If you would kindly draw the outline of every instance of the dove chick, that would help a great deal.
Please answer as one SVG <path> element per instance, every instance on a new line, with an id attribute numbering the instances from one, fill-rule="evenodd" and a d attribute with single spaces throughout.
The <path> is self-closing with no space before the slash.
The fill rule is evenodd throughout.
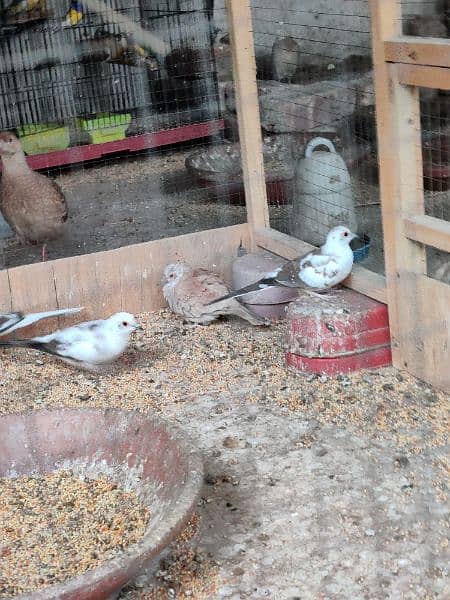
<path id="1" fill-rule="evenodd" d="M 176 314 L 182 317 L 187 321 L 195 324 L 206 325 L 217 319 L 221 316 L 232 315 L 239 317 L 254 325 L 265 325 L 269 324 L 266 320 L 260 317 L 241 304 L 237 299 L 233 298 L 214 302 L 229 293 L 229 289 L 218 275 L 203 269 L 193 269 L 184 263 L 170 263 L 164 270 L 163 278 L 164 282 L 163 294 L 171 310 Z"/>
<path id="2" fill-rule="evenodd" d="M 304 255 L 289 261 L 274 271 L 267 274 L 256 282 L 216 299 L 215 302 L 243 296 L 248 293 L 275 286 L 298 288 L 316 292 L 324 292 L 337 285 L 347 278 L 353 268 L 354 255 L 349 243 L 358 236 L 351 232 L 349 228 L 339 225 L 329 231 L 324 245 L 309 252 Z"/>
<path id="3" fill-rule="evenodd" d="M 60 237 L 63 233 L 68 216 L 68 210 L 66 200 L 59 186 L 48 177 L 32 170 L 27 163 L 26 158 L 19 139 L 13 133 L 0 133 L 0 154 L 2 161 L 2 175 L 0 185 L 0 209 L 6 221 L 21 240 L 31 244 L 43 243 L 43 258 L 47 241 Z"/>
<path id="4" fill-rule="evenodd" d="M 127 349 L 131 333 L 140 328 L 133 315 L 123 312 L 118 312 L 107 319 L 84 322 L 55 332 L 48 335 L 35 337 L 29 339 L 0 342 L 0 347 L 21 347 L 34 349 L 55 356 L 70 365 L 82 369 L 95 372 L 101 372 L 102 368 L 110 364 L 120 357 Z"/>

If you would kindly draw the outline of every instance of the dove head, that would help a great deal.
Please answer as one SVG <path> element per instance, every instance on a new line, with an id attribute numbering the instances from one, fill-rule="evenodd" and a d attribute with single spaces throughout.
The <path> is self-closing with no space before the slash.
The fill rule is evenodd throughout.
<path id="1" fill-rule="evenodd" d="M 120 312 L 111 316 L 108 320 L 111 327 L 115 329 L 120 335 L 128 336 L 134 331 L 141 328 L 136 321 L 134 316 L 132 314 L 124 312 Z"/>
<path id="2" fill-rule="evenodd" d="M 358 237 L 357 235 L 350 231 L 349 227 L 343 226 L 337 226 L 329 231 L 324 248 L 326 248 L 330 251 L 338 251 L 343 248 L 347 248 L 352 240 Z"/>
<path id="3" fill-rule="evenodd" d="M 190 271 L 190 267 L 182 263 L 179 262 L 175 263 L 171 263 L 166 266 L 163 272 L 163 284 L 174 284 L 179 281 L 182 276 Z"/>
<path id="4" fill-rule="evenodd" d="M 4 157 L 8 157 L 13 156 L 16 154 L 23 154 L 23 153 L 20 141 L 13 133 L 6 132 L 2 132 L 0 135 L 0 156 Z"/>

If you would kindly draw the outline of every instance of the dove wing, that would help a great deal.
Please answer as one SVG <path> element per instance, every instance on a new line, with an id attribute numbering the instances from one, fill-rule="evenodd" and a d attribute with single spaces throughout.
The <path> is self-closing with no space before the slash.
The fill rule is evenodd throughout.
<path id="1" fill-rule="evenodd" d="M 14 325 L 18 324 L 24 317 L 23 313 L 18 312 L 14 313 L 0 313 L 0 333 L 8 330 Z"/>

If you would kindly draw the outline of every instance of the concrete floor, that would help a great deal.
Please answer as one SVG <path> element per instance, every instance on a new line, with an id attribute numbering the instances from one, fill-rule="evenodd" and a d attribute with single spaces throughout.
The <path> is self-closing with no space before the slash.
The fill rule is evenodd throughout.
<path id="1" fill-rule="evenodd" d="M 230 482 L 214 487 L 205 485 L 199 509 L 202 519 L 198 548 L 213 557 L 219 569 L 220 586 L 213 599 L 332 600 L 419 600 L 450 597 L 445 521 L 448 517 L 448 505 L 439 503 L 432 492 L 436 469 L 432 450 L 409 458 L 387 439 L 371 440 L 352 431 L 332 426 L 322 426 L 313 418 L 266 403 L 249 404 L 243 396 L 229 395 L 218 400 L 206 395 L 178 406 L 172 415 L 164 416 L 175 419 L 198 443 L 205 456 L 205 467 L 208 474 L 228 474 Z"/>

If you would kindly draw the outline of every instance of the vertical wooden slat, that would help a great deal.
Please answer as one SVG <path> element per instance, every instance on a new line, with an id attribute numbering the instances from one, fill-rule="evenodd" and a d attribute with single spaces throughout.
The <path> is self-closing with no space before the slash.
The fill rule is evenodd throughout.
<path id="1" fill-rule="evenodd" d="M 425 271 L 425 255 L 423 247 L 407 239 L 403 229 L 403 218 L 413 214 L 424 214 L 420 122 L 418 89 L 399 84 L 396 66 L 385 62 L 383 41 L 401 34 L 401 6 L 398 0 L 370 0 L 372 23 L 377 125 L 381 196 L 384 236 L 387 290 L 393 351 L 393 361 L 395 366 L 407 369 L 419 376 L 424 376 L 423 346 L 418 336 L 414 335 L 416 320 L 421 313 L 420 305 L 422 300 L 418 287 L 418 280 Z"/>
<path id="2" fill-rule="evenodd" d="M 251 11 L 249 0 L 227 0 L 226 4 L 228 12 L 233 64 L 234 82 L 240 141 L 248 221 L 252 231 L 269 226 L 269 217 L 266 191 L 258 97 L 256 78 L 256 67 L 252 26 Z"/>
<path id="3" fill-rule="evenodd" d="M 53 262 L 54 283 L 55 287 L 58 306 L 59 308 L 82 307 L 89 305 L 89 289 L 86 289 L 86 281 L 83 281 L 83 276 L 80 270 L 80 257 L 71 257 L 71 258 L 59 260 Z M 91 310 L 85 310 L 76 316 L 76 320 L 87 320 L 94 316 Z M 60 317 L 60 326 L 63 327 L 73 324 L 74 320 L 73 316 Z M 89 277 L 90 270 L 86 270 Z"/>
<path id="4" fill-rule="evenodd" d="M 28 312 L 56 308 L 57 304 L 53 273 L 51 262 L 46 262 L 14 268 L 9 270 L 9 277 L 11 296 L 12 310 L 25 310 Z"/>
<path id="5" fill-rule="evenodd" d="M 0 270 L 0 311 L 7 312 L 11 311 L 11 298 L 10 291 L 8 274 L 7 270 Z"/>

